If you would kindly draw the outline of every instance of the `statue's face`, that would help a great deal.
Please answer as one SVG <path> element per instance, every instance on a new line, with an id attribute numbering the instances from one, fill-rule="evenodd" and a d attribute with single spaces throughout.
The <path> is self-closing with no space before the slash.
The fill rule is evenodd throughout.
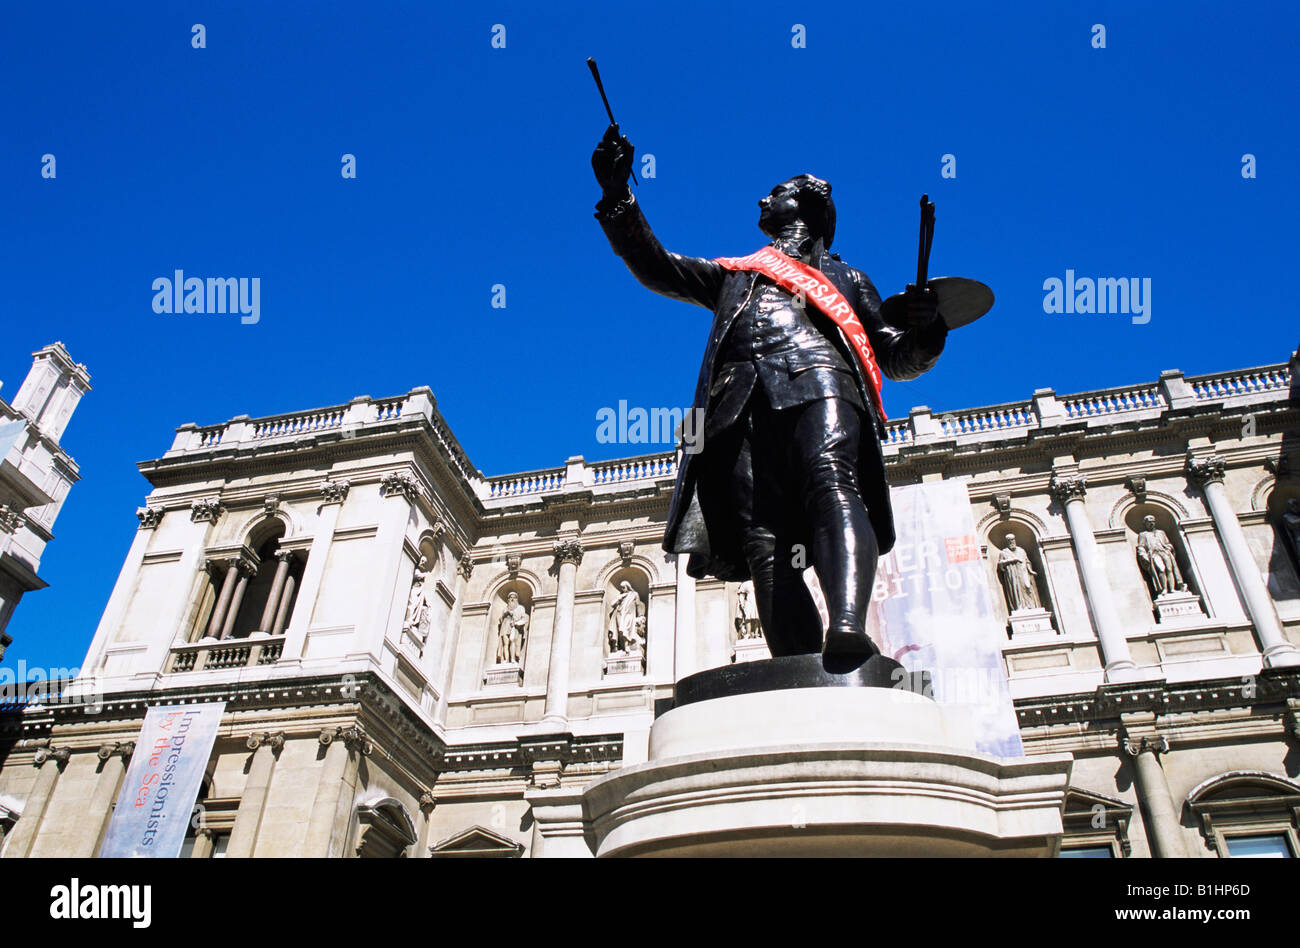
<path id="1" fill-rule="evenodd" d="M 1015 536 L 1011 534 L 1006 536 L 1007 547 L 1012 550 L 1016 549 L 1016 545 L 1017 545 Z"/>
<path id="2" fill-rule="evenodd" d="M 1155 518 L 1149 515 L 1144 517 L 1142 522 L 1145 529 L 1148 530 L 1153 530 L 1155 527 Z"/>
<path id="3" fill-rule="evenodd" d="M 518 597 L 516 593 L 512 592 L 508 594 L 507 602 L 512 606 L 518 602 Z"/>
<path id="4" fill-rule="evenodd" d="M 631 587 L 629 582 L 625 581 L 620 584 L 620 591 L 626 593 L 624 592 L 630 591 Z"/>
<path id="5" fill-rule="evenodd" d="M 790 180 L 774 186 L 769 195 L 759 201 L 760 212 L 759 227 L 766 235 L 774 237 L 787 225 L 801 219 L 799 208 L 796 198 L 797 188 Z"/>

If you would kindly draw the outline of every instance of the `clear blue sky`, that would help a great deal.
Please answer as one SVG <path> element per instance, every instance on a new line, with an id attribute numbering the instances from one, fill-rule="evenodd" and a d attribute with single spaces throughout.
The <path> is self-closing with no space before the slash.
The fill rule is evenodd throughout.
<path id="1" fill-rule="evenodd" d="M 13 398 L 34 350 L 58 338 L 91 371 L 93 387 L 62 440 L 82 468 L 40 570 L 52 587 L 24 598 L 8 630 L 16 637 L 5 663 L 68 667 L 80 662 L 130 543 L 147 486 L 134 464 L 167 450 L 175 425 L 310 408 L 429 385 L 472 460 L 488 475 L 657 449 L 596 442 L 596 410 L 609 405 L 686 406 L 691 394 L 710 314 L 645 292 L 612 254 L 591 213 L 597 196 L 588 158 L 607 121 L 583 60 L 596 55 L 623 131 L 658 168 L 637 190 L 652 225 L 670 249 L 707 256 L 747 254 L 762 244 L 755 201 L 779 180 L 807 170 L 832 181 L 840 219 L 836 248 L 889 295 L 914 276 L 918 195 L 928 191 L 938 206 L 931 273 L 972 275 L 993 286 L 999 301 L 987 319 L 954 335 L 937 368 L 914 384 L 885 383 L 886 408 L 896 418 L 922 402 L 939 411 L 1025 398 L 1042 385 L 1066 392 L 1153 379 L 1166 367 L 1197 373 L 1285 360 L 1300 340 L 1295 310 L 1298 17 L 1294 3 L 789 4 L 593 3 L 67 3 L 9 4 L 0 20 L 0 268 L 5 296 L 0 396 Z M 261 277 L 261 320 L 154 314 L 152 281 L 179 268 L 194 276 Z M 1044 279 L 1076 274 L 1152 279 L 1152 320 L 1043 313 Z M 342 154 L 357 156 L 357 179 L 340 177 Z M 1242 179 L 1242 154 L 1257 156 L 1258 178 Z M 956 156 L 956 179 L 940 178 L 943 154 Z M 191 48 L 192 24 L 206 26 L 206 49 Z M 41 178 L 43 154 L 56 155 L 56 179 Z M 507 287 L 506 310 L 490 307 L 496 283 Z M 791 47 L 793 24 L 806 26 L 807 48 Z M 506 48 L 491 48 L 493 24 L 506 26 Z M 1106 26 L 1106 49 L 1092 48 L 1094 23 Z"/>

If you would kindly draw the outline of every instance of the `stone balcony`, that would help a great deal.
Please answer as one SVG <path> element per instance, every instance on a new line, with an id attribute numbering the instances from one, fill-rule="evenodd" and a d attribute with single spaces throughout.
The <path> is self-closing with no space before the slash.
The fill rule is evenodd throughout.
<path id="1" fill-rule="evenodd" d="M 237 668 L 248 668 L 272 664 L 279 660 L 282 654 L 285 640 L 284 636 L 260 636 L 256 637 L 220 641 L 209 639 L 172 647 L 164 673 L 174 673 Z"/>

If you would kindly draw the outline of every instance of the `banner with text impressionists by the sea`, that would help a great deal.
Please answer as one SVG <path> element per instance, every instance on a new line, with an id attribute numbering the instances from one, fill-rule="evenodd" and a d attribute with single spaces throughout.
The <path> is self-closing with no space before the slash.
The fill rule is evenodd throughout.
<path id="1" fill-rule="evenodd" d="M 148 710 L 100 851 L 100 857 L 150 857 L 173 858 L 180 854 L 200 787 L 222 717 L 225 702 L 154 707 Z"/>
<path id="2" fill-rule="evenodd" d="M 987 579 L 965 484 L 954 480 L 892 488 L 891 497 L 897 532 L 896 547 L 880 559 L 868 622 L 868 631 L 884 652 L 914 671 L 931 672 L 934 698 L 941 703 L 962 706 L 974 727 L 979 750 L 1004 757 L 1024 755 L 1001 655 L 1004 634 L 994 618 Z"/>

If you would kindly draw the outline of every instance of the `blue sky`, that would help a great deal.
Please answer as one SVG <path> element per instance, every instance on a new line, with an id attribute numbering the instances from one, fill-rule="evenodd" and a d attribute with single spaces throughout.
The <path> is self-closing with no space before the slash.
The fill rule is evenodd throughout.
<path id="1" fill-rule="evenodd" d="M 977 276 L 998 294 L 992 314 L 953 335 L 937 368 L 915 383 L 885 383 L 886 409 L 896 418 L 918 403 L 940 411 L 1026 398 L 1039 386 L 1066 392 L 1154 379 L 1166 367 L 1193 374 L 1285 360 L 1299 341 L 1292 283 L 1300 206 L 1295 105 L 1300 17 L 1292 3 L 887 4 L 495 3 L 447 7 L 424 3 L 55 3 L 11 5 L 0 16 L 0 274 L 6 294 L 0 396 L 12 399 L 35 349 L 58 338 L 91 371 L 93 387 L 62 440 L 82 468 L 40 570 L 52 587 L 24 598 L 12 622 L 8 662 L 67 667 L 80 662 L 129 545 L 148 485 L 134 465 L 168 449 L 175 425 L 297 410 L 429 386 L 471 458 L 487 475 L 646 452 L 661 446 L 598 444 L 596 411 L 610 405 L 688 405 L 710 314 L 645 292 L 613 255 L 590 213 L 598 196 L 588 159 L 607 122 L 584 61 L 596 55 L 617 117 L 640 153 L 654 153 L 657 176 L 637 188 L 650 222 L 670 249 L 706 256 L 747 254 L 762 244 L 755 202 L 777 181 L 807 170 L 832 181 L 839 219 L 836 249 L 889 295 L 914 277 L 918 195 L 928 191 L 938 208 L 931 273 Z M 261 278 L 261 319 L 154 314 L 152 282 L 178 268 L 193 276 Z M 1083 275 L 1151 279 L 1151 320 L 1043 313 L 1044 279 Z M 341 178 L 343 154 L 356 155 L 357 178 Z M 1242 179 L 1244 153 L 1256 155 L 1258 177 Z M 956 156 L 956 178 L 940 177 L 942 155 Z M 506 309 L 491 308 L 493 284 L 506 286 Z M 194 23 L 206 26 L 206 49 L 191 48 Z M 40 176 L 45 153 L 55 155 L 57 178 Z M 793 24 L 806 27 L 806 48 L 791 47 Z M 492 48 L 493 24 L 505 25 L 506 48 Z M 1091 45 L 1096 23 L 1106 26 L 1106 48 Z"/>

